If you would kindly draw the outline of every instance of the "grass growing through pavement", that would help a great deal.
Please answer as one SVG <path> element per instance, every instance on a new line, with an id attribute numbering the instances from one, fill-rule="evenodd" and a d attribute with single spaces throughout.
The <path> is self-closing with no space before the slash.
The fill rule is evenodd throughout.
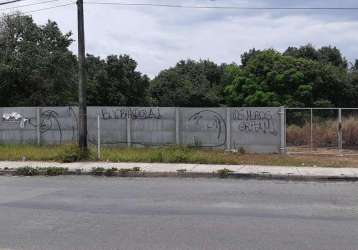
<path id="1" fill-rule="evenodd" d="M 182 147 L 167 147 L 163 148 L 103 148 L 102 153 L 102 161 L 115 162 L 133 162 L 156 163 L 183 163 L 206 164 L 260 165 L 289 166 L 313 166 L 336 167 L 358 167 L 358 156 L 352 156 L 339 157 L 335 156 L 299 155 L 274 155 L 242 154 L 238 153 L 226 152 L 219 150 L 201 149 Z M 68 162 L 73 162 L 81 160 L 90 161 L 96 160 L 96 149 L 90 149 L 87 155 L 81 156 L 77 147 L 73 145 L 53 146 L 14 145 L 0 145 L 0 161 L 20 161 L 24 160 L 31 161 L 45 161 Z"/>

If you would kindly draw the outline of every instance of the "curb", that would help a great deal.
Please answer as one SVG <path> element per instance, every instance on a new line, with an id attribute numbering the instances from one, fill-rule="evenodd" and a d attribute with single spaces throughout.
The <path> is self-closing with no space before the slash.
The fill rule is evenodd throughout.
<path id="1" fill-rule="evenodd" d="M 118 173 L 114 175 L 109 175 L 101 174 L 97 175 L 89 171 L 80 171 L 68 170 L 65 174 L 59 175 L 52 175 L 40 174 L 35 176 L 44 176 L 48 177 L 61 176 L 88 176 L 110 178 L 210 178 L 233 179 L 241 179 L 248 180 L 252 179 L 257 180 L 270 180 L 293 181 L 321 181 L 344 182 L 358 182 L 358 177 L 352 176 L 340 176 L 308 175 L 282 175 L 266 174 L 244 173 L 235 173 L 221 174 L 214 172 L 210 173 L 198 172 L 151 172 L 140 171 L 136 172 L 135 171 L 122 174 Z M 24 176 L 17 173 L 15 169 L 11 169 L 7 170 L 0 170 L 0 176 Z"/>
<path id="2" fill-rule="evenodd" d="M 358 182 L 358 177 L 350 176 L 330 176 L 316 175 L 318 176 L 310 175 L 284 175 L 262 174 L 250 174 L 234 173 L 229 177 L 240 179 L 247 179 L 268 180 L 273 180 L 294 181 L 326 181 L 339 182 L 337 181 L 346 182 Z"/>

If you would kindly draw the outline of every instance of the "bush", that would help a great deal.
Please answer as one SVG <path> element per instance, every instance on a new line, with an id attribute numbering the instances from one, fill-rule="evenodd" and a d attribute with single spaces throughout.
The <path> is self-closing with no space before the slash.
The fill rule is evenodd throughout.
<path id="1" fill-rule="evenodd" d="M 105 172 L 105 169 L 101 167 L 96 167 L 98 168 L 94 168 L 91 170 L 91 174 L 97 176 L 103 176 Z"/>
<path id="2" fill-rule="evenodd" d="M 24 168 L 20 168 L 16 169 L 16 175 L 23 176 L 35 176 L 40 175 L 40 172 L 38 168 L 28 167 L 22 167 Z"/>
<path id="3" fill-rule="evenodd" d="M 88 160 L 94 157 L 88 149 L 86 152 L 81 152 L 80 148 L 76 145 L 70 144 L 71 145 L 66 145 L 61 147 L 61 149 L 57 155 L 56 160 L 61 162 L 66 163 L 77 162 L 83 160 Z"/>
<path id="4" fill-rule="evenodd" d="M 81 154 L 79 147 L 75 145 L 69 145 L 65 147 L 64 148 L 58 155 L 57 160 L 66 163 L 75 162 L 81 160 L 82 157 Z"/>
<path id="5" fill-rule="evenodd" d="M 106 175 L 104 176 L 111 177 L 116 176 L 118 172 L 118 169 L 116 168 L 109 168 L 111 169 L 106 169 L 104 174 Z"/>
<path id="6" fill-rule="evenodd" d="M 118 171 L 120 176 L 124 177 L 127 176 L 128 176 L 128 174 L 134 170 L 131 169 L 119 169 Z"/>
<path id="7" fill-rule="evenodd" d="M 67 174 L 68 170 L 67 168 L 56 167 L 52 167 L 50 168 L 46 168 L 45 174 L 48 176 L 56 176 L 63 175 Z"/>
<path id="8" fill-rule="evenodd" d="M 227 178 L 232 172 L 233 174 L 233 171 L 225 168 L 223 169 L 221 169 L 217 171 L 217 175 L 218 174 L 220 178 Z"/>
<path id="9" fill-rule="evenodd" d="M 140 172 L 141 170 L 141 168 L 139 167 L 134 167 L 133 166 L 132 171 L 136 172 Z"/>

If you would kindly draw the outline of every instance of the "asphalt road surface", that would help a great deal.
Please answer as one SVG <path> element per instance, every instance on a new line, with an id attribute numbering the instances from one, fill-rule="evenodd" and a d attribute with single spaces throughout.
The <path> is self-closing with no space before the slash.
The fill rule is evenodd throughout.
<path id="1" fill-rule="evenodd" d="M 97 249 L 156 249 L 273 249 L 277 250 L 304 249 L 336 249 L 343 250 L 358 249 L 358 183 L 326 183 L 206 179 L 141 179 L 99 178 L 83 177 L 57 177 L 53 178 L 39 177 L 30 178 L 14 177 L 0 177 L 0 249 Z"/>

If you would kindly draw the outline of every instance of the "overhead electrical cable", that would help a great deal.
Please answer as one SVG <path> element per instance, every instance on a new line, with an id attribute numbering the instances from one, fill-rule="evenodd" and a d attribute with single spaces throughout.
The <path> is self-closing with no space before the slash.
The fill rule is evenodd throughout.
<path id="1" fill-rule="evenodd" d="M 357 11 L 358 7 L 251 7 L 229 6 L 217 6 L 211 5 L 213 6 L 203 5 L 192 5 L 170 4 L 144 3 L 138 3 L 116 2 L 104 2 L 86 1 L 85 4 L 102 5 L 109 5 L 126 6 L 157 7 L 172 8 L 195 9 L 210 9 L 233 10 L 260 10 L 264 11 L 285 10 L 321 10 L 332 11 L 336 10 L 345 11 Z"/>
<path id="2" fill-rule="evenodd" d="M 14 3 L 24 1 L 26 0 L 11 0 L 13 1 L 0 2 L 0 5 L 5 5 Z"/>
<path id="3" fill-rule="evenodd" d="M 74 5 L 75 5 L 75 2 L 71 1 L 72 2 L 68 2 L 63 4 L 51 6 L 42 8 L 36 9 L 25 11 L 20 10 L 19 8 L 19 11 L 21 11 L 21 13 L 25 14 L 29 14 L 38 12 L 45 11 L 58 8 Z M 17 14 L 13 14 L 9 13 L 11 14 L 6 14 L 9 15 L 15 15 Z M 17 8 L 10 8 L 15 10 Z"/>
<path id="4" fill-rule="evenodd" d="M 4 11 L 14 9 L 20 8 L 33 6 L 38 5 L 51 3 L 60 1 L 62 0 L 48 0 L 46 1 L 45 1 L 33 3 L 18 5 L 10 7 L 0 9 L 0 11 Z"/>
<path id="5" fill-rule="evenodd" d="M 52 7 L 47 7 L 39 9 L 32 10 L 23 12 L 23 13 L 27 14 L 43 11 L 59 8 L 68 6 L 77 4 L 75 2 L 72 2 L 68 3 L 59 5 L 51 6 Z"/>

